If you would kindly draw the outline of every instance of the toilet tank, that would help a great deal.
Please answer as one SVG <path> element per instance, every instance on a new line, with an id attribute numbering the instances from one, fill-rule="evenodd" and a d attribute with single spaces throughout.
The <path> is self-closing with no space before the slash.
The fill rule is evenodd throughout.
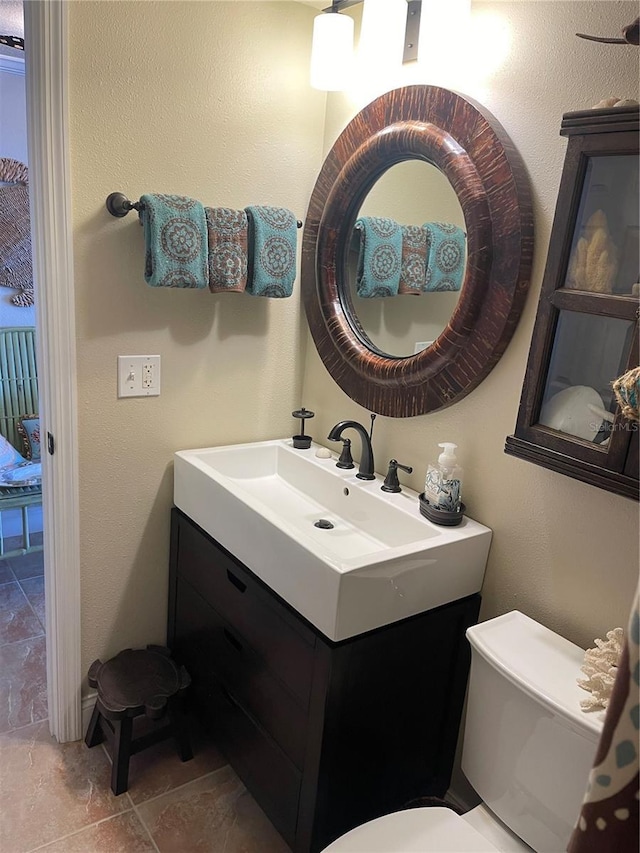
<path id="1" fill-rule="evenodd" d="M 584 713 L 579 702 L 588 695 L 576 682 L 584 659 L 584 651 L 518 611 L 514 611 L 469 628 L 467 634 L 472 650 L 468 703 L 462 761 L 464 773 L 486 805 L 514 832 L 538 853 L 556 853 L 565 849 L 579 813 L 603 724 L 604 712 Z"/>

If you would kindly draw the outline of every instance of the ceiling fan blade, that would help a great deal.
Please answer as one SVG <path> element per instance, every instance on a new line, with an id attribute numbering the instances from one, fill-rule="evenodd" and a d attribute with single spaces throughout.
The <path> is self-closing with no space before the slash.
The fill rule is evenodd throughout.
<path id="1" fill-rule="evenodd" d="M 576 32 L 576 36 L 584 39 L 601 43 L 620 44 L 630 44 L 638 46 L 640 41 L 640 18 L 636 18 L 633 22 L 622 28 L 623 38 L 600 37 Z"/>
<path id="2" fill-rule="evenodd" d="M 623 38 L 617 38 L 601 37 L 580 33 L 576 33 L 576 36 L 586 40 L 602 43 L 619 44 L 627 44 L 628 42 Z"/>

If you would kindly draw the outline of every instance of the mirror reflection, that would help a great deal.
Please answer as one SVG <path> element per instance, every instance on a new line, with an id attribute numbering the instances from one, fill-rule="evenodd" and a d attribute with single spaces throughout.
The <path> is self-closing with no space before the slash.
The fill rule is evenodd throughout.
<path id="1" fill-rule="evenodd" d="M 447 178 L 433 165 L 423 160 L 408 160 L 394 165 L 380 177 L 366 197 L 358 213 L 349 248 L 347 268 L 348 306 L 347 315 L 354 314 L 354 328 L 366 336 L 366 342 L 381 353 L 394 357 L 410 356 L 429 346 L 445 329 L 458 301 L 465 271 L 466 247 L 464 216 L 456 195 Z"/>

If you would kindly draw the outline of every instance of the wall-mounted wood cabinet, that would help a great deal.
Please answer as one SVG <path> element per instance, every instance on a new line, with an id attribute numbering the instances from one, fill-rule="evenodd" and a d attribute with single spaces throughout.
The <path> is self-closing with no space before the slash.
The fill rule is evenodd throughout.
<path id="1" fill-rule="evenodd" d="M 638 424 L 624 418 L 616 402 L 611 382 L 638 364 L 639 270 L 640 227 L 639 208 L 638 107 L 565 113 L 560 133 L 569 137 L 544 278 L 533 335 L 515 433 L 506 440 L 505 452 L 616 493 L 638 499 Z"/>

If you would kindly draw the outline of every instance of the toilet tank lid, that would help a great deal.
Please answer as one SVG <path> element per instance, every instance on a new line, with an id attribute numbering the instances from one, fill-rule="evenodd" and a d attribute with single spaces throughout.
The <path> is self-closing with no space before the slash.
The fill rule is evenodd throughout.
<path id="1" fill-rule="evenodd" d="M 577 679 L 585 677 L 580 668 L 584 660 L 584 650 L 518 611 L 511 612 L 468 628 L 466 634 L 473 649 L 520 689 L 581 730 L 598 738 L 602 729 L 605 711 L 583 712 L 579 702 L 588 696 L 587 692 L 577 684 Z"/>

